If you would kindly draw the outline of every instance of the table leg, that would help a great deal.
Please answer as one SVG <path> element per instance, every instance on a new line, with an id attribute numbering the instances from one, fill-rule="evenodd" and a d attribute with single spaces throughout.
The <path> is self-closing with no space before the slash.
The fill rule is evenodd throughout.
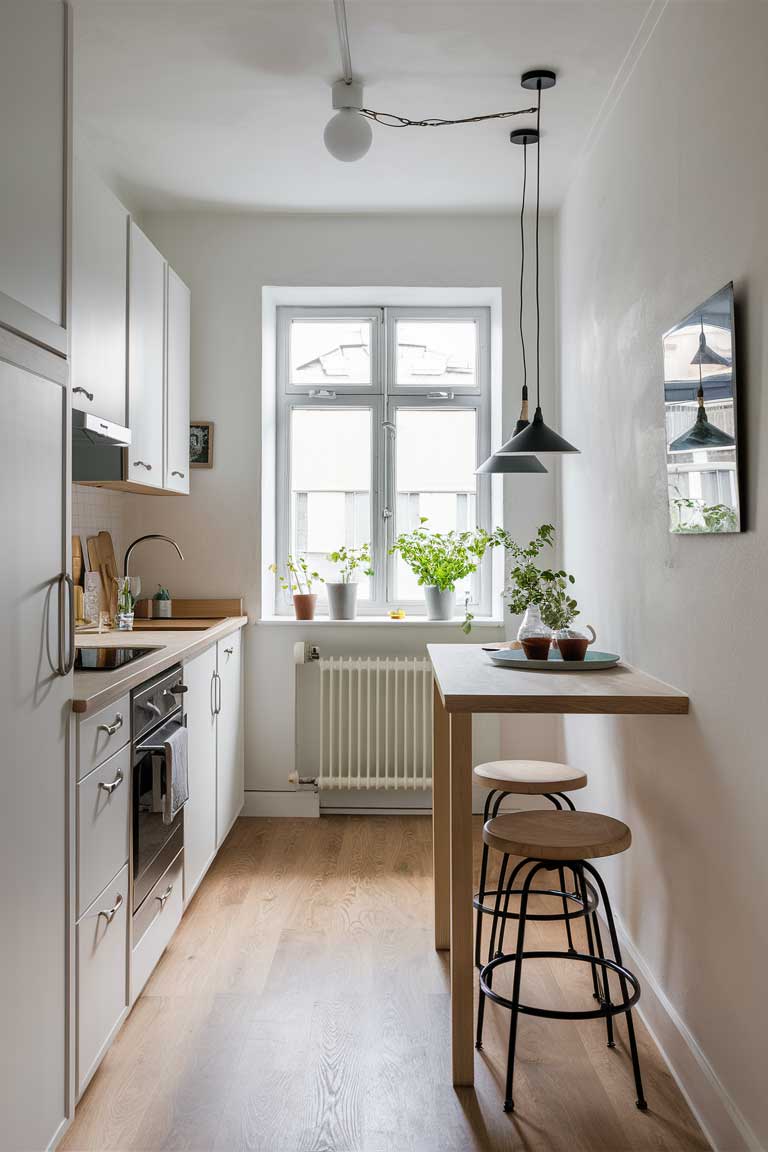
<path id="1" fill-rule="evenodd" d="M 434 688 L 433 726 L 433 867 L 435 949 L 446 950 L 450 947 L 450 724 L 449 714 L 444 709 L 436 682 Z"/>
<path id="2" fill-rule="evenodd" d="M 473 966 L 473 920 L 472 911 L 473 879 L 472 807 L 472 715 L 468 713 L 452 713 L 450 719 L 451 803 L 450 807 L 451 845 L 450 871 L 451 877 L 451 929 L 450 936 L 451 960 L 452 1063 L 454 1085 L 471 1086 L 474 1081 L 473 1008 L 474 971 Z"/>

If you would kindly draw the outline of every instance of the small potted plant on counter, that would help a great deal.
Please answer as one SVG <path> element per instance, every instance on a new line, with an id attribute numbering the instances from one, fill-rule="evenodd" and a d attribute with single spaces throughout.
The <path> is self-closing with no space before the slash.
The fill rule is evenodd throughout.
<path id="1" fill-rule="evenodd" d="M 358 548 L 343 546 L 329 554 L 327 559 L 338 566 L 340 579 L 336 581 L 326 581 L 328 599 L 329 615 L 332 620 L 352 620 L 356 618 L 358 585 L 353 575 L 360 568 L 363 574 L 370 577 L 374 574 L 371 564 L 370 545 L 367 543 Z"/>
<path id="2" fill-rule="evenodd" d="M 454 618 L 456 605 L 456 584 L 474 573 L 488 548 L 497 544 L 497 534 L 492 535 L 480 528 L 461 532 L 453 530 L 447 533 L 432 533 L 426 526 L 427 518 L 422 516 L 418 527 L 409 532 L 400 534 L 394 542 L 391 553 L 397 552 L 417 577 L 419 585 L 423 586 L 428 619 L 435 621 L 449 621 Z M 471 621 L 468 611 L 465 615 L 465 625 Z"/>
<path id="3" fill-rule="evenodd" d="M 583 659 L 587 645 L 595 639 L 594 629 L 589 628 L 593 636 L 590 640 L 569 628 L 579 610 L 577 602 L 570 594 L 570 588 L 575 582 L 575 578 L 563 570 L 539 568 L 535 561 L 545 547 L 554 547 L 554 527 L 548 523 L 539 527 L 535 538 L 523 547 L 504 533 L 497 533 L 498 537 L 513 560 L 505 592 L 511 614 L 523 616 L 517 637 L 528 657 L 546 659 L 553 640 L 560 646 L 563 659 Z"/>
<path id="4" fill-rule="evenodd" d="M 170 593 L 168 589 L 162 585 L 158 585 L 158 591 L 154 594 L 153 612 L 153 616 L 157 618 L 170 618 L 172 614 L 172 601 Z"/>
<path id="5" fill-rule="evenodd" d="M 317 571 L 310 571 L 306 559 L 300 556 L 295 559 L 289 554 L 286 560 L 287 575 L 280 573 L 276 564 L 272 564 L 268 567 L 277 577 L 283 590 L 293 593 L 294 612 L 297 620 L 314 620 L 317 597 L 312 591 L 313 581 L 324 582 L 322 578 Z"/>

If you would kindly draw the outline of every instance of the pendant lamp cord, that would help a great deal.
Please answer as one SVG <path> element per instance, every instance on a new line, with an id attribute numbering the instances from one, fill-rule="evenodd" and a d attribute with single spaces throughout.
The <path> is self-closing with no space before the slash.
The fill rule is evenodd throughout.
<path id="1" fill-rule="evenodd" d="M 536 123 L 537 133 L 537 139 L 536 143 L 537 155 L 536 200 L 536 223 L 535 232 L 536 254 L 535 290 L 536 300 L 536 374 L 537 396 L 537 410 L 540 409 L 540 311 L 539 268 L 540 263 L 539 248 L 540 196 L 540 146 L 541 80 L 538 84 L 537 117 Z"/>
<path id="2" fill-rule="evenodd" d="M 520 241 L 521 247 L 519 323 L 522 354 L 523 378 L 522 397 L 523 403 L 528 401 L 526 350 L 525 345 L 524 322 L 524 281 L 525 259 L 525 241 L 524 216 L 526 197 L 527 175 L 527 144 L 523 144 L 523 174 L 522 199 L 520 217 Z"/>

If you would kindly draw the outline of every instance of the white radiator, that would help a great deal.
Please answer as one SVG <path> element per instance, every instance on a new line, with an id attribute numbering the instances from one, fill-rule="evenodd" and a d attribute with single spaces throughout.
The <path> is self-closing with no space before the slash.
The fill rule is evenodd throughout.
<path id="1" fill-rule="evenodd" d="M 319 757 L 318 785 L 325 789 L 429 789 L 432 782 L 432 674 L 430 661 L 419 658 L 344 657 L 319 659 L 320 690 Z"/>

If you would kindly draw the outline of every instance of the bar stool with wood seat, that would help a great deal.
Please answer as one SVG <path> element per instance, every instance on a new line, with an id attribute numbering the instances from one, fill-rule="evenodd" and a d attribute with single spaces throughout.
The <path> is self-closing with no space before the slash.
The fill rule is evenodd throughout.
<path id="1" fill-rule="evenodd" d="M 499 760 L 478 765 L 473 770 L 473 779 L 476 784 L 489 790 L 484 807 L 483 820 L 484 826 L 491 817 L 498 816 L 501 803 L 508 795 L 535 795 L 545 797 L 557 809 L 567 808 L 574 811 L 575 806 L 567 793 L 586 787 L 588 780 L 586 773 L 563 763 L 533 760 Z M 487 891 L 488 844 L 483 844 L 479 889 L 472 902 L 476 912 L 475 965 L 481 967 L 482 916 L 494 915 L 489 955 L 489 960 L 493 958 L 498 916 L 503 915 L 500 948 L 503 941 L 503 926 L 506 919 L 517 919 L 517 913 L 509 911 L 509 899 L 506 900 L 504 912 L 499 909 L 509 860 L 509 854 L 503 854 L 500 868 L 498 889 Z M 542 920 L 560 918 L 565 920 L 569 950 L 573 951 L 568 905 L 570 900 L 578 899 L 576 894 L 565 889 L 565 868 L 560 868 L 559 878 L 563 909 L 563 917 L 541 916 Z M 485 904 L 489 897 L 495 897 L 495 905 Z M 520 894 L 520 890 L 510 889 L 510 895 Z"/>
<path id="2" fill-rule="evenodd" d="M 504 1110 L 513 1110 L 513 1077 L 518 1018 L 520 1014 L 552 1019 L 605 1019 L 609 1047 L 614 1047 L 613 1016 L 625 1014 L 637 1096 L 636 1103 L 640 1110 L 646 1109 L 632 1014 L 640 995 L 639 981 L 623 964 L 610 901 L 602 878 L 589 860 L 622 853 L 631 845 L 631 833 L 627 825 L 612 817 L 590 812 L 537 810 L 507 813 L 492 818 L 484 825 L 483 836 L 485 845 L 507 855 L 518 856 L 531 865 L 521 887 L 516 947 L 513 953 L 496 955 L 481 969 L 477 1029 L 477 1047 L 481 1048 L 486 997 L 511 1011 Z M 536 893 L 531 883 L 540 872 L 564 867 L 572 871 L 585 906 L 588 898 L 587 875 L 595 882 L 588 889 L 599 894 L 610 936 L 614 959 L 604 956 L 596 909 L 586 916 L 589 954 L 548 950 L 524 950 L 529 897 Z M 592 970 L 594 994 L 600 1007 L 588 1010 L 566 1009 L 557 1010 L 520 1003 L 520 993 L 523 964 L 533 959 L 566 960 L 589 964 Z M 493 988 L 493 978 L 502 966 L 514 965 L 511 997 L 505 997 Z M 609 981 L 610 974 L 619 980 L 620 999 L 614 1002 Z M 595 931 L 594 944 L 589 929 L 591 917 Z"/>

